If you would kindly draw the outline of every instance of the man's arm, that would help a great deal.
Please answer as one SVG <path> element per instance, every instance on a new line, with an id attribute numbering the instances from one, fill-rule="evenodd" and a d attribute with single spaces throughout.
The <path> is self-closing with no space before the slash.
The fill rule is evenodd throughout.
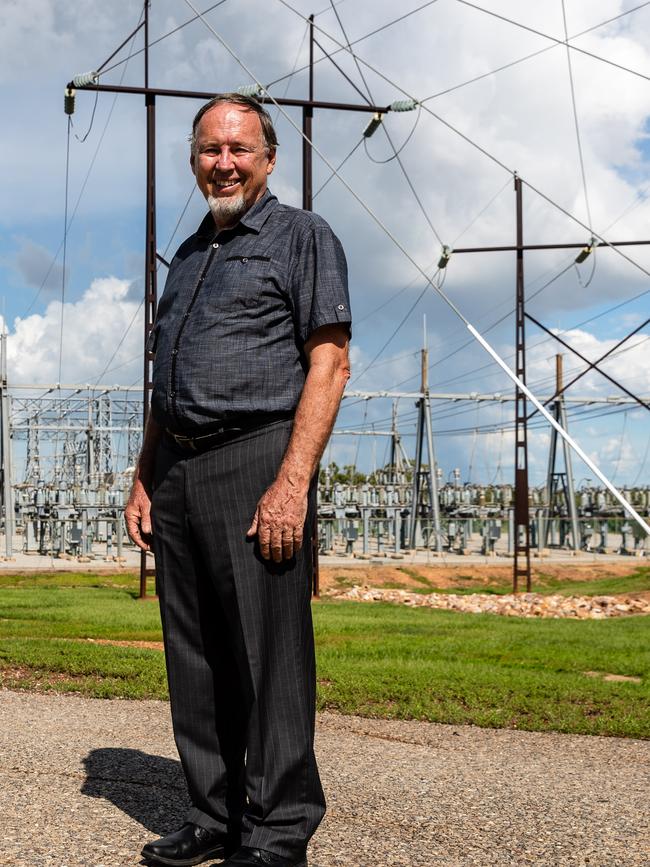
<path id="1" fill-rule="evenodd" d="M 142 448 L 134 474 L 133 484 L 128 503 L 125 509 L 125 520 L 128 533 L 133 542 L 144 551 L 150 550 L 150 541 L 152 532 L 150 516 L 151 498 L 151 490 L 156 450 L 163 431 L 150 414 L 147 423 Z"/>
<path id="2" fill-rule="evenodd" d="M 262 557 L 278 562 L 290 558 L 301 547 L 307 510 L 308 489 L 332 430 L 345 386 L 350 375 L 347 328 L 339 324 L 319 327 L 310 337 L 304 347 L 309 366 L 307 376 L 296 412 L 293 429 L 287 449 L 275 481 L 260 499 L 247 536 L 252 537 L 257 533 Z"/>

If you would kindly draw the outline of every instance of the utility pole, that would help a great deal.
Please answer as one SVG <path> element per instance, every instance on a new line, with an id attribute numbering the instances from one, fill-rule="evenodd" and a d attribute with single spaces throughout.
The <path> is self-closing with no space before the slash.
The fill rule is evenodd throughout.
<path id="1" fill-rule="evenodd" d="M 146 206 L 145 231 L 144 337 L 143 404 L 143 442 L 150 408 L 152 385 L 152 365 L 154 356 L 148 347 L 148 340 L 152 330 L 157 308 L 156 186 L 155 165 L 155 120 L 156 96 L 154 92 L 149 91 L 149 12 L 150 0 L 144 0 L 144 76 L 146 119 Z M 155 569 L 147 569 L 147 552 L 140 551 L 140 584 L 139 595 L 142 600 L 147 596 L 147 575 L 155 575 Z"/>
<path id="2" fill-rule="evenodd" d="M 515 398 L 515 479 L 513 592 L 518 592 L 520 579 L 525 579 L 526 592 L 531 590 L 529 501 L 527 435 L 527 411 L 525 394 L 517 386 Z M 515 174 L 516 216 L 516 339 L 516 376 L 526 385 L 525 311 L 522 187 L 521 179 Z"/>
<path id="3" fill-rule="evenodd" d="M 312 150 L 312 129 L 314 90 L 314 16 L 312 13 L 309 17 L 309 50 L 308 103 L 303 106 L 302 111 L 302 206 L 304 210 L 312 211 L 313 206 L 313 180 L 312 161 L 313 157 Z"/>
<path id="4" fill-rule="evenodd" d="M 433 522 L 433 531 L 435 535 L 435 547 L 438 552 L 442 553 L 442 538 L 435 454 L 431 421 L 431 408 L 428 381 L 428 351 L 425 316 L 423 323 L 423 348 L 421 352 L 421 396 L 416 403 L 418 414 L 416 436 L 415 464 L 413 473 L 412 506 L 410 533 L 410 547 L 415 550 L 418 518 L 426 516 Z M 428 469 L 423 470 L 423 455 L 425 436 L 427 449 Z M 423 494 L 426 486 L 428 490 L 429 505 L 425 504 Z"/>
<path id="5" fill-rule="evenodd" d="M 0 429 L 2 449 L 2 502 L 4 509 L 5 553 L 6 559 L 12 559 L 13 551 L 14 511 L 13 499 L 10 424 L 10 415 L 11 407 L 7 381 L 7 337 L 6 326 L 3 321 L 1 340 L 0 365 L 0 404 L 1 420 Z"/>
<path id="6" fill-rule="evenodd" d="M 547 546 L 549 530 L 549 520 L 562 512 L 556 505 L 557 493 L 561 491 L 571 526 L 572 540 L 572 549 L 577 552 L 580 548 L 580 538 L 577 508 L 575 498 L 575 492 L 571 453 L 567 443 L 563 439 L 564 472 L 557 472 L 556 468 L 558 440 L 559 436 L 556 429 L 552 427 L 547 476 L 547 486 L 548 505 L 546 511 L 547 519 L 544 523 L 544 527 L 542 541 L 543 547 Z M 568 423 L 564 398 L 563 381 L 563 358 L 562 354 L 556 354 L 556 391 L 557 397 L 553 402 L 551 410 L 554 418 L 564 429 L 568 431 Z"/>

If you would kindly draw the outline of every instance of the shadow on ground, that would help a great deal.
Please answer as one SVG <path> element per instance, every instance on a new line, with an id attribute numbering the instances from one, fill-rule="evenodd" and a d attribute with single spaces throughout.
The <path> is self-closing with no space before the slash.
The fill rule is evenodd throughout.
<path id="1" fill-rule="evenodd" d="M 109 801 L 156 836 L 162 836 L 183 825 L 189 807 L 184 778 L 179 761 L 155 755 L 150 755 L 138 750 L 118 748 L 103 748 L 91 751 L 84 760 L 86 775 L 81 791 L 84 795 Z"/>

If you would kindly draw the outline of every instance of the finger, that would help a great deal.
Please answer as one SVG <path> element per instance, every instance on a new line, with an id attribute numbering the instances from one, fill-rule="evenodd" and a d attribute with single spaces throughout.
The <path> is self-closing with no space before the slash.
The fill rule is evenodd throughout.
<path id="1" fill-rule="evenodd" d="M 270 541 L 271 556 L 274 562 L 278 563 L 282 561 L 282 536 L 281 531 L 277 529 L 273 529 L 271 532 Z"/>
<path id="2" fill-rule="evenodd" d="M 302 546 L 303 540 L 303 532 L 302 527 L 296 527 L 293 532 L 293 546 L 294 552 L 299 551 Z"/>
<path id="3" fill-rule="evenodd" d="M 265 559 L 270 559 L 270 531 L 268 527 L 262 525 L 258 527 L 258 538 L 261 556 Z"/>
<path id="4" fill-rule="evenodd" d="M 282 535 L 282 551 L 283 559 L 287 560 L 292 558 L 294 555 L 294 538 L 293 533 L 290 529 L 284 531 Z"/>
<path id="5" fill-rule="evenodd" d="M 145 551 L 150 550 L 150 546 L 142 539 L 140 532 L 140 526 L 137 518 L 129 518 L 126 522 L 129 536 L 136 546 Z"/>
<path id="6" fill-rule="evenodd" d="M 257 508 L 251 524 L 246 534 L 247 537 L 252 537 L 257 533 L 258 529 L 258 524 L 259 520 L 258 517 L 259 511 Z"/>

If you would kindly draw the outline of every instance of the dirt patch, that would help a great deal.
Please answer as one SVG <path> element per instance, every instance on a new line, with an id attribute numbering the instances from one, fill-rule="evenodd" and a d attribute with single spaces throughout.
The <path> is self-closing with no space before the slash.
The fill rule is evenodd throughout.
<path id="1" fill-rule="evenodd" d="M 37 691 L 59 683 L 81 681 L 87 679 L 87 675 L 77 675 L 66 672 L 59 672 L 35 669 L 24 666 L 8 666 L 0 669 L 0 687 L 8 689 L 21 688 L 26 688 Z"/>
<path id="2" fill-rule="evenodd" d="M 608 682 L 628 682 L 638 684 L 642 683 L 642 678 L 637 676 L 628 676 L 619 674 L 595 671 L 587 671 L 582 672 L 587 676 L 601 679 Z"/>
<path id="3" fill-rule="evenodd" d="M 79 641 L 96 644 L 151 649 L 159 651 L 164 651 L 163 641 L 131 640 L 123 640 L 101 639 L 87 638 L 85 639 L 67 639 L 73 641 Z"/>
<path id="4" fill-rule="evenodd" d="M 321 559 L 319 573 L 321 590 L 357 585 L 367 585 L 380 588 L 387 587 L 427 591 L 457 588 L 472 588 L 478 592 L 485 587 L 510 586 L 512 581 L 512 564 L 486 566 L 473 564 L 453 566 L 415 564 L 387 565 L 368 565 L 363 563 L 338 567 L 325 565 Z M 566 581 L 588 581 L 609 577 L 623 577 L 633 574 L 639 567 L 639 563 L 554 564 L 546 563 L 541 567 L 533 567 L 532 572 L 533 587 L 536 581 L 547 584 L 546 578 Z M 650 591 L 643 591 L 632 595 L 642 598 L 650 598 Z"/>

